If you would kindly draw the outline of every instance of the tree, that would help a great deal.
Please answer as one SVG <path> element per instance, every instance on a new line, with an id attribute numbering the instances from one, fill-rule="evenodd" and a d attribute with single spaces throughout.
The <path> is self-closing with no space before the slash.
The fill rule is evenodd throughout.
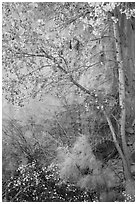
<path id="1" fill-rule="evenodd" d="M 10 4 L 6 3 L 3 7 L 4 11 L 3 30 L 4 38 L 3 45 L 4 49 L 3 56 L 3 62 L 5 71 L 4 76 L 4 84 L 3 88 L 6 94 L 6 98 L 10 101 L 21 105 L 25 98 L 25 95 L 33 97 L 37 97 L 41 98 L 41 93 L 44 94 L 52 88 L 54 95 L 59 90 L 70 95 L 76 92 L 82 96 L 84 100 L 88 99 L 87 94 L 91 102 L 87 105 L 93 107 L 98 111 L 103 114 L 112 134 L 113 140 L 118 151 L 122 159 L 124 168 L 126 182 L 132 181 L 130 170 L 129 155 L 127 148 L 125 133 L 126 112 L 125 105 L 126 98 L 125 96 L 127 87 L 125 83 L 125 71 L 124 66 L 126 62 L 124 54 L 122 53 L 124 38 L 119 36 L 124 34 L 119 28 L 119 23 L 130 21 L 130 27 L 134 28 L 134 3 L 66 3 L 44 4 L 50 9 L 59 10 L 52 15 L 50 19 L 43 20 L 42 16 L 40 20 L 33 14 L 37 13 L 41 14 L 43 4 L 34 4 L 30 3 L 24 4 L 14 3 Z M 115 118 L 118 126 L 118 132 L 116 132 L 111 117 Z M 115 72 L 116 77 L 113 76 L 111 71 L 115 66 L 118 72 Z M 118 142 L 117 134 L 122 140 L 122 150 Z M 117 107 L 119 114 L 114 115 L 114 107 Z M 27 75 L 22 73 L 29 68 Z M 10 71 L 12 76 L 5 76 Z M 49 31 L 46 26 L 50 24 L 51 25 Z M 25 87 L 23 92 L 21 87 Z M 110 41 L 107 45 L 106 40 Z M 92 79 L 92 71 L 94 74 Z M 130 17 L 130 20 L 125 19 Z M 65 81 L 70 81 L 70 84 Z M 8 10 L 9 7 L 13 9 Z M 14 33 L 18 34 L 16 37 Z M 99 74 L 101 68 L 103 69 Z M 96 73 L 96 80 L 94 79 Z M 99 49 L 98 54 L 96 51 Z M 88 80 L 85 79 L 89 76 Z M 117 76 L 119 80 L 116 80 Z"/>

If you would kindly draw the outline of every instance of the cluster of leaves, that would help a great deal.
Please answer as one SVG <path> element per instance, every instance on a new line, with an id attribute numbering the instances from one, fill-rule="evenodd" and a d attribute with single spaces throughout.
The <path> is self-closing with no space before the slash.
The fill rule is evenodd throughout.
<path id="1" fill-rule="evenodd" d="M 26 97 L 36 97 L 38 93 L 51 90 L 51 87 L 56 87 L 60 83 L 59 90 L 63 84 L 67 87 L 66 82 L 68 76 L 57 68 L 57 64 L 52 61 L 52 57 L 56 58 L 56 62 L 60 64 L 70 74 L 74 76 L 72 77 L 78 78 L 82 71 L 84 71 L 83 67 L 89 67 L 89 54 L 90 48 L 85 47 L 81 54 L 79 47 L 82 48 L 86 42 L 85 38 L 86 32 L 84 27 L 85 23 L 79 17 L 86 18 L 87 13 L 91 14 L 94 9 L 89 7 L 88 3 L 50 3 L 39 4 L 27 3 L 4 3 L 3 6 L 3 61 L 4 68 L 3 83 L 3 89 L 6 94 L 6 98 L 12 103 L 18 102 L 20 106 Z M 51 19 L 42 17 L 45 8 L 48 14 L 50 10 L 54 10 L 59 11 L 51 14 Z M 49 59 L 46 59 L 43 50 L 49 55 Z M 63 24 L 63 30 L 59 27 Z"/>
<path id="2" fill-rule="evenodd" d="M 7 186 L 5 193 L 5 200 L 8 201 L 14 201 L 18 202 L 22 201 L 27 202 L 64 202 L 91 201 L 89 194 L 85 191 L 79 190 L 81 189 L 71 184 L 66 184 L 61 181 L 58 176 L 58 169 L 57 165 L 50 165 L 50 167 L 44 168 L 41 167 L 35 162 L 32 163 L 25 166 L 22 166 L 17 170 L 15 175 L 10 180 Z"/>

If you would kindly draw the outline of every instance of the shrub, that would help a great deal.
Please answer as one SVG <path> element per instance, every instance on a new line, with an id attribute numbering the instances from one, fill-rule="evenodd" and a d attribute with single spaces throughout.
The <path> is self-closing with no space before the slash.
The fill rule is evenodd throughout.
<path id="1" fill-rule="evenodd" d="M 120 181 L 121 181 L 119 177 L 111 167 L 110 165 L 104 165 L 103 161 L 98 159 L 93 152 L 89 142 L 88 137 L 81 135 L 75 142 L 73 147 L 68 149 L 69 148 L 59 148 L 58 153 L 58 159 L 60 171 L 60 176 L 66 183 L 69 182 L 74 184 L 78 187 L 84 191 L 86 191 L 90 192 L 91 197 L 91 199 L 95 201 L 95 197 L 97 201 L 105 202 L 108 201 L 122 201 L 126 200 L 126 197 L 122 194 L 124 190 L 123 185 Z M 91 192 L 94 192 L 93 195 Z M 96 196 L 94 197 L 95 194 Z"/>
<path id="2" fill-rule="evenodd" d="M 31 163 L 31 164 L 18 168 L 15 175 L 11 178 L 8 184 L 6 189 L 4 201 L 29 202 L 66 202 L 75 201 L 73 202 L 82 201 L 91 201 L 91 198 L 88 192 L 80 190 L 81 189 L 72 184 L 64 183 L 59 179 L 58 174 L 58 169 L 57 165 L 52 165 L 49 167 L 43 168 L 39 166 L 36 162 Z"/>
<path id="3" fill-rule="evenodd" d="M 107 188 L 115 187 L 117 180 L 117 178 L 115 174 L 109 167 L 104 167 L 103 169 L 103 165 L 102 161 L 97 160 L 92 150 L 88 139 L 85 135 L 81 135 L 76 141 L 74 145 L 70 150 L 71 151 L 59 151 L 60 167 L 60 177 L 66 181 L 72 182 L 72 181 L 78 186 L 83 189 L 83 188 L 89 190 L 94 190 L 99 187 L 97 186 L 102 186 L 103 189 L 105 185 Z M 63 158 L 61 160 L 61 153 Z"/>

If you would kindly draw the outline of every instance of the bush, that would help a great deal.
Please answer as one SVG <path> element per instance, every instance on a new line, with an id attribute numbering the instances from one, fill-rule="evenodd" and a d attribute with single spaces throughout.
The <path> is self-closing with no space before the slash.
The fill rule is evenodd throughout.
<path id="1" fill-rule="evenodd" d="M 104 188 L 105 185 L 107 189 L 108 188 L 111 188 L 116 186 L 118 182 L 118 179 L 115 173 L 108 167 L 103 167 L 103 165 L 102 161 L 97 160 L 91 148 L 88 137 L 84 135 L 79 136 L 74 144 L 73 148 L 69 149 L 68 151 L 63 150 L 62 148 L 58 150 L 58 156 L 60 171 L 60 177 L 64 180 L 70 182 L 74 182 L 75 184 L 76 185 L 82 189 L 86 189 L 90 191 L 95 190 L 100 186 L 100 188 Z"/>
<path id="2" fill-rule="evenodd" d="M 91 201 L 91 198 L 88 192 L 80 190 L 81 189 L 75 186 L 75 185 L 63 183 L 64 182 L 60 180 L 58 176 L 58 169 L 57 165 L 51 165 L 51 166 L 47 168 L 43 168 L 39 166 L 36 162 L 31 163 L 31 164 L 18 168 L 15 175 L 11 178 L 8 184 L 5 192 L 5 196 L 3 199 L 4 201 L 25 202 L 66 202 Z"/>
<path id="3" fill-rule="evenodd" d="M 60 149 L 58 157 L 58 164 L 52 163 L 47 167 L 43 167 L 35 160 L 27 165 L 24 165 L 18 168 L 13 177 L 9 181 L 9 182 L 3 185 L 3 201 L 18 202 L 85 202 L 83 201 L 89 202 L 98 201 L 102 202 L 127 201 L 135 199 L 130 197 L 126 193 L 126 191 L 124 195 L 125 188 L 123 188 L 123 185 L 115 185 L 116 178 L 113 171 L 108 167 L 102 167 L 101 162 L 97 161 L 92 152 L 88 147 L 87 139 L 83 135 L 75 144 L 71 151 L 66 148 Z"/>
<path id="4" fill-rule="evenodd" d="M 86 190 L 86 191 L 90 192 L 91 200 L 95 201 L 105 202 L 124 201 L 127 199 L 127 195 L 123 195 L 125 188 L 123 188 L 124 184 L 125 183 L 121 183 L 121 179 L 118 174 L 118 170 L 116 173 L 113 169 L 110 164 L 114 164 L 112 163 L 108 164 L 108 163 L 104 165 L 103 161 L 98 159 L 92 150 L 87 136 L 83 135 L 79 136 L 81 137 L 78 137 L 72 148 L 58 148 L 58 160 L 60 171 L 60 176 L 66 183 L 69 182 L 74 184 L 78 187 L 84 191 Z M 102 148 L 99 144 L 99 147 L 97 147 L 97 150 L 102 150 Z M 110 144 L 112 143 L 108 143 L 106 144 Z M 103 147 L 104 149 L 104 145 L 103 143 Z"/>

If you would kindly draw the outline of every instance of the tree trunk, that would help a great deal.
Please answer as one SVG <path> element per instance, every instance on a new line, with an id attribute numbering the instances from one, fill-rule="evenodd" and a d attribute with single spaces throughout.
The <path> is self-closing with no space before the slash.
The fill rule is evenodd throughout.
<path id="1" fill-rule="evenodd" d="M 119 81 L 119 103 L 121 110 L 120 121 L 120 133 L 122 141 L 122 144 L 125 161 L 122 158 L 123 162 L 125 176 L 126 182 L 131 183 L 133 182 L 129 182 L 133 179 L 131 178 L 130 165 L 130 159 L 127 145 L 126 141 L 125 128 L 126 115 L 125 102 L 125 80 L 124 67 L 122 55 L 121 44 L 120 36 L 119 21 L 117 23 L 113 22 L 113 26 L 115 42 L 116 50 L 116 58 L 118 65 L 118 71 L 119 77 L 118 75 Z M 118 18 L 118 14 L 117 9 L 116 7 L 114 13 L 116 18 Z"/>
<path id="2" fill-rule="evenodd" d="M 123 150 L 128 164 L 129 166 L 129 155 L 127 146 L 126 142 L 125 131 L 125 122 L 126 118 L 125 103 L 125 81 L 124 68 L 122 56 L 121 51 L 122 53 L 121 49 L 120 34 L 118 21 L 117 23 L 113 23 L 114 33 L 116 49 L 116 56 L 118 65 L 119 81 L 119 104 L 121 109 L 120 124 L 120 133 L 122 141 Z M 115 9 L 115 17 L 117 17 L 117 14 Z"/>
<path id="3" fill-rule="evenodd" d="M 107 114 L 105 110 L 103 112 L 105 116 L 109 126 L 113 139 L 114 142 L 118 152 L 122 160 L 124 168 L 125 178 L 129 180 L 131 177 L 130 171 L 129 171 L 127 162 L 123 153 L 120 146 L 119 147 L 119 143 L 118 143 L 114 129 L 110 119 Z"/>

